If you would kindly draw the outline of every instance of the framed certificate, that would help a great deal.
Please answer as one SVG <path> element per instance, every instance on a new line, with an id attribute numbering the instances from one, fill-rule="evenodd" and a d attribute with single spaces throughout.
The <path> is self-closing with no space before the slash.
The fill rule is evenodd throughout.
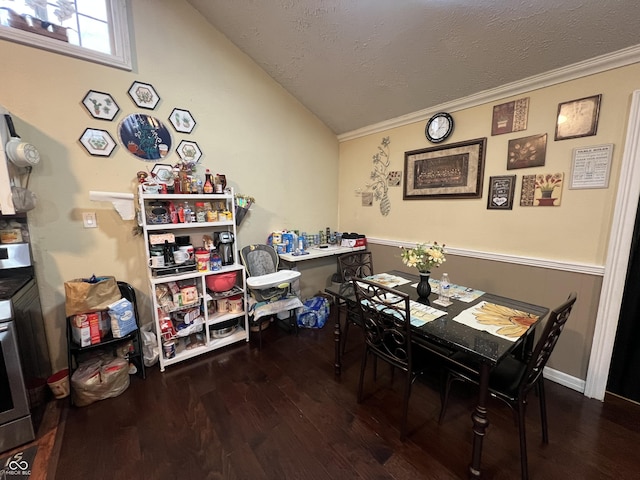
<path id="1" fill-rule="evenodd" d="M 613 147 L 613 143 L 601 145 L 577 148 L 573 149 L 573 157 L 569 189 L 587 189 L 608 188 Z"/>

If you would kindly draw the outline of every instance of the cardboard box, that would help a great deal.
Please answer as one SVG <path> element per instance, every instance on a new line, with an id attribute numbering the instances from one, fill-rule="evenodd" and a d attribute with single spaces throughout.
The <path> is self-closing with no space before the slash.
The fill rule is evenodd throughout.
<path id="1" fill-rule="evenodd" d="M 75 342 L 82 347 L 100 343 L 101 339 L 110 331 L 110 322 L 108 313 L 104 311 L 95 312 L 73 315 L 70 320 L 72 337 Z"/>

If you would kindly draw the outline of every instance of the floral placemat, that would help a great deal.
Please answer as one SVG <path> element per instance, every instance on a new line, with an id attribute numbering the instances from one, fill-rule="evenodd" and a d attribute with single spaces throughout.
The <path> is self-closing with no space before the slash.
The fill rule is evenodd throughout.
<path id="1" fill-rule="evenodd" d="M 454 320 L 478 330 L 483 330 L 507 340 L 514 341 L 521 337 L 528 329 L 528 328 L 538 320 L 538 316 L 532 314 L 484 301 L 465 310 L 455 317 Z"/>
<path id="2" fill-rule="evenodd" d="M 389 288 L 393 288 L 397 286 L 405 284 L 411 282 L 405 278 L 387 273 L 381 273 L 364 278 L 366 279 Z"/>

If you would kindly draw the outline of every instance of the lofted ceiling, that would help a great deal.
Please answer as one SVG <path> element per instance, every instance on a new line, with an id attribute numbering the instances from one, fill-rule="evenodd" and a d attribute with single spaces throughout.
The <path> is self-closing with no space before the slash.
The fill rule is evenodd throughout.
<path id="1" fill-rule="evenodd" d="M 633 0 L 187 0 L 194 8 L 337 134 L 343 134 L 380 122 L 426 109 L 487 90 L 639 44 L 640 1 Z"/>

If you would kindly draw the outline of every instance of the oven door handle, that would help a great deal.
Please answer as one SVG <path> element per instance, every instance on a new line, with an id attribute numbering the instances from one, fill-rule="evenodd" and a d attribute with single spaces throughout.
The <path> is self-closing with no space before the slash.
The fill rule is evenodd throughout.
<path id="1" fill-rule="evenodd" d="M 4 325 L 0 325 L 0 332 L 4 332 L 8 331 L 8 324 L 2 324 Z"/>

